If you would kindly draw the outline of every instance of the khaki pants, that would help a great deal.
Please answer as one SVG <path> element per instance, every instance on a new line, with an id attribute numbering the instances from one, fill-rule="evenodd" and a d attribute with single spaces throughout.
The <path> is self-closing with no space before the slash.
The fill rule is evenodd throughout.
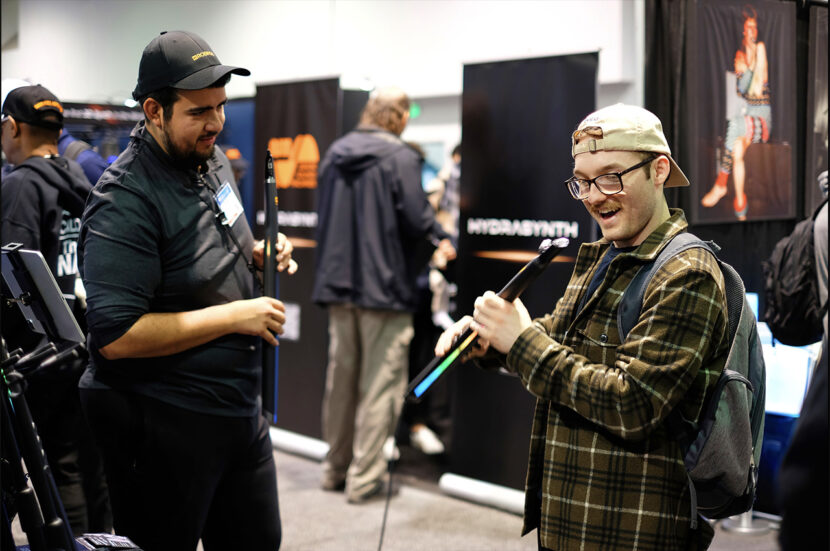
<path id="1" fill-rule="evenodd" d="M 323 437 L 329 445 L 329 451 L 323 463 L 323 483 L 332 486 L 345 480 L 347 497 L 358 498 L 372 492 L 381 481 L 386 470 L 386 463 L 381 450 L 385 441 L 393 433 L 402 407 L 408 372 L 408 348 L 413 335 L 412 314 L 402 312 L 364 309 L 349 305 L 331 305 L 329 309 L 329 359 L 322 416 Z"/>

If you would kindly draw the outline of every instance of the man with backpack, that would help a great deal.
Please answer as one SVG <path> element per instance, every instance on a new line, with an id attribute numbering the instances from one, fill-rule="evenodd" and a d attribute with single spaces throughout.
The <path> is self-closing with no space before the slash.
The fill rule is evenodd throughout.
<path id="1" fill-rule="evenodd" d="M 603 239 L 582 245 L 566 291 L 551 314 L 532 320 L 520 300 L 509 303 L 489 291 L 475 301 L 474 315 L 463 318 L 441 336 L 435 354 L 445 354 L 454 338 L 469 326 L 479 333 L 480 344 L 473 353 L 482 367 L 505 365 L 537 399 L 529 452 L 523 535 L 537 528 L 540 549 L 637 549 L 682 550 L 707 548 L 714 534 L 708 522 L 698 521 L 684 458 L 686 451 L 674 426 L 680 420 L 699 422 L 727 361 L 731 342 L 724 277 L 715 256 L 704 246 L 683 247 L 653 274 L 645 289 L 639 315 L 625 338 L 618 326 L 618 310 L 627 287 L 640 269 L 654 261 L 675 236 L 684 235 L 687 225 L 683 211 L 668 208 L 663 188 L 690 185 L 672 157 L 659 119 L 645 109 L 619 104 L 596 111 L 582 121 L 572 136 L 573 176 L 565 184 L 574 199 L 581 201 L 601 228 Z M 752 399 L 745 389 L 740 399 Z"/>

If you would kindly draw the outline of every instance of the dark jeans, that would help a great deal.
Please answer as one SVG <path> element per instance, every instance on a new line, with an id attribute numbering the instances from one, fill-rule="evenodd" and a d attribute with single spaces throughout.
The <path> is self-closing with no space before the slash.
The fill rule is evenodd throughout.
<path id="1" fill-rule="evenodd" d="M 194 551 L 201 537 L 205 551 L 235 549 L 274 551 L 280 547 L 281 529 L 277 493 L 276 471 L 267 422 L 261 414 L 246 418 L 207 415 L 176 407 L 151 398 L 113 390 L 82 390 L 81 399 L 95 439 L 101 450 L 112 502 L 116 533 L 130 538 L 146 551 Z"/>

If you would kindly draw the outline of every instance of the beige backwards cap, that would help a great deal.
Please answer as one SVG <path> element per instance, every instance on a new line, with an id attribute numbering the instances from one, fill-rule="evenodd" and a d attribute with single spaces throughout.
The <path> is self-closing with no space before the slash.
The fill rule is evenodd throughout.
<path id="1" fill-rule="evenodd" d="M 663 188 L 689 186 L 689 181 L 672 157 L 671 152 L 663 132 L 660 120 L 651 111 L 638 107 L 620 103 L 601 109 L 587 116 L 580 124 L 572 136 L 572 157 L 584 152 L 605 151 L 638 151 L 658 153 L 667 156 L 671 165 L 671 170 Z"/>

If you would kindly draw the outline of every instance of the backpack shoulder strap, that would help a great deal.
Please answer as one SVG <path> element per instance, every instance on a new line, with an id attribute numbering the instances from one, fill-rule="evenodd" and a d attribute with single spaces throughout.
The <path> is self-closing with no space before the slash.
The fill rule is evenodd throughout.
<path id="1" fill-rule="evenodd" d="M 84 151 L 92 149 L 91 145 L 83 141 L 75 139 L 77 140 L 71 142 L 66 148 L 64 152 L 61 156 L 72 160 L 77 160 L 78 156 Z"/>
<path id="2" fill-rule="evenodd" d="M 713 242 L 705 242 L 693 234 L 686 232 L 674 236 L 654 260 L 641 267 L 624 292 L 617 313 L 617 324 L 622 342 L 636 323 L 641 311 L 646 288 L 654 275 L 666 262 L 681 252 L 693 247 L 701 247 L 710 250 L 716 257 L 716 252 L 721 249 Z"/>
<path id="3" fill-rule="evenodd" d="M 728 324 L 730 341 L 734 338 L 741 320 L 741 315 L 744 308 L 749 306 L 745 304 L 746 296 L 746 290 L 742 278 L 732 266 L 718 259 L 718 263 L 721 269 L 724 280 L 728 318 Z"/>

